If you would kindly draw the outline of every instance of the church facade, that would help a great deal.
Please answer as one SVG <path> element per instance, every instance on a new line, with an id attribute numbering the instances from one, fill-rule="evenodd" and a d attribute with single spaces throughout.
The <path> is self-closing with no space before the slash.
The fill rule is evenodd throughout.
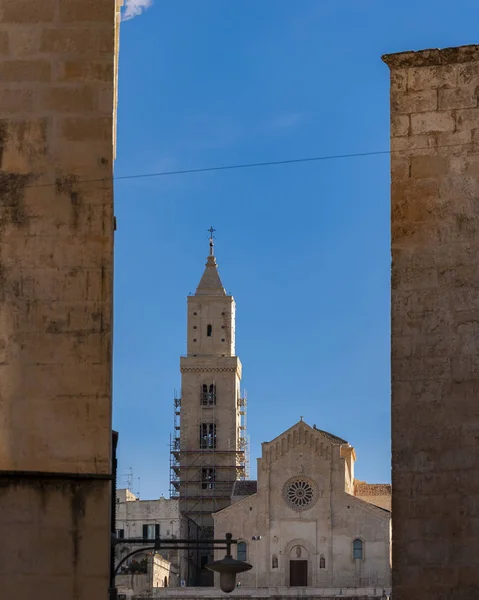
<path id="1" fill-rule="evenodd" d="M 211 234 L 210 252 L 203 275 L 194 295 L 188 297 L 187 324 L 187 355 L 181 358 L 182 394 L 175 401 L 176 422 L 172 450 L 172 497 L 178 499 L 181 516 L 198 526 L 197 535 L 206 539 L 223 538 L 229 531 L 237 541 L 236 556 L 253 564 L 253 569 L 240 576 L 242 587 L 269 587 L 360 588 L 390 585 L 391 514 L 390 509 L 391 489 L 389 485 L 373 485 L 354 479 L 355 449 L 344 439 L 310 426 L 302 420 L 273 440 L 262 444 L 262 456 L 258 461 L 258 481 L 248 480 L 244 416 L 246 403 L 240 391 L 242 365 L 235 352 L 235 301 L 226 292 L 219 277 Z M 195 558 L 199 570 L 196 576 L 186 578 L 186 586 L 213 586 L 213 573 L 205 568 L 212 560 L 223 558 L 224 553 L 202 545 L 194 558 L 187 552 L 189 561 Z"/>
<path id="2" fill-rule="evenodd" d="M 262 445 L 262 456 L 258 461 L 258 482 L 237 482 L 233 491 L 232 505 L 214 514 L 215 537 L 222 538 L 229 531 L 238 541 L 236 558 L 250 562 L 254 569 L 241 575 L 241 585 L 247 587 L 285 587 L 306 586 L 318 588 L 390 587 L 391 569 L 391 533 L 390 486 L 370 486 L 373 495 L 368 494 L 368 484 L 361 482 L 357 486 L 354 475 L 355 452 L 353 447 L 341 438 L 310 426 L 301 420 L 275 439 Z M 223 558 L 218 551 L 216 559 Z M 355 495 L 359 491 L 363 497 Z"/>

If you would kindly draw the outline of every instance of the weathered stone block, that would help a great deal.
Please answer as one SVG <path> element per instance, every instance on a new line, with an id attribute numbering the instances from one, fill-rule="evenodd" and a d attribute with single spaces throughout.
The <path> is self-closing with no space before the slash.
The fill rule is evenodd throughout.
<path id="1" fill-rule="evenodd" d="M 457 86 L 458 76 L 458 69 L 456 65 L 448 65 L 444 66 L 416 67 L 408 69 L 408 88 L 412 90 L 424 90 L 442 88 L 451 88 Z"/>
<path id="2" fill-rule="evenodd" d="M 9 37 L 7 31 L 4 31 L 0 30 L 0 56 L 9 54 Z"/>
<path id="3" fill-rule="evenodd" d="M 411 158 L 411 177 L 415 179 L 439 178 L 440 179 L 447 169 L 449 163 L 447 157 L 426 155 L 427 156 L 415 156 Z"/>
<path id="4" fill-rule="evenodd" d="M 49 62 L 45 60 L 16 60 L 12 61 L 6 61 L 0 62 L 0 79 L 5 82 L 47 82 L 51 80 L 51 66 Z"/>
<path id="5" fill-rule="evenodd" d="M 391 119 L 391 136 L 404 136 L 408 134 L 409 126 L 409 115 L 397 115 Z"/>
<path id="6" fill-rule="evenodd" d="M 11 30 L 8 40 L 8 44 L 9 54 L 12 59 L 31 57 L 40 54 L 40 44 L 43 27 L 33 27 L 25 25 L 15 25 L 15 28 Z"/>
<path id="7" fill-rule="evenodd" d="M 2 89 L 0 92 L 0 115 L 4 116 L 10 113 L 23 113 L 33 110 L 34 94 L 32 90 L 12 89 Z"/>
<path id="8" fill-rule="evenodd" d="M 95 0 L 62 0 L 59 7 L 60 11 L 60 20 L 67 23 L 74 22 L 96 22 L 100 21 L 113 23 L 115 15 L 115 5 L 114 1 L 106 2 L 99 2 Z"/>
<path id="9" fill-rule="evenodd" d="M 60 27 L 45 29 L 42 33 L 40 51 L 49 53 L 51 52 L 60 53 L 66 55 L 78 55 L 83 61 L 87 57 L 97 58 L 104 57 L 111 60 L 108 50 L 111 45 L 112 32 L 111 27 L 100 28 L 96 27 L 94 31 L 86 26 L 68 27 Z"/>
<path id="10" fill-rule="evenodd" d="M 438 107 L 438 99 L 437 90 L 425 90 L 421 91 L 412 91 L 404 93 L 397 93 L 391 105 L 391 114 L 405 114 L 435 111 Z"/>
<path id="11" fill-rule="evenodd" d="M 113 99 L 113 92 L 110 88 L 100 89 L 99 93 L 98 108 L 100 112 L 108 115 L 112 115 Z"/>
<path id="12" fill-rule="evenodd" d="M 436 146 L 436 139 L 435 135 L 407 135 L 392 137 L 391 142 L 391 151 L 403 157 L 426 154 L 428 153 L 429 149 Z"/>
<path id="13" fill-rule="evenodd" d="M 391 90 L 395 92 L 407 92 L 408 77 L 408 73 L 407 69 L 398 69 L 391 72 L 390 82 Z"/>
<path id="14" fill-rule="evenodd" d="M 1 22 L 5 24 L 29 23 L 33 24 L 53 21 L 57 4 L 57 0 L 43 0 L 40 2 L 33 2 L 30 0 L 2 0 L 2 4 L 0 10 Z"/>
<path id="15" fill-rule="evenodd" d="M 442 89 L 438 90 L 438 106 L 439 110 L 458 109 L 464 109 L 478 106 L 477 95 L 477 90 L 473 87 L 464 88 Z"/>
<path id="16" fill-rule="evenodd" d="M 113 78 L 113 63 L 110 61 L 93 63 L 84 61 L 66 61 L 63 65 L 62 74 L 60 78 L 63 81 L 96 82 L 110 82 Z"/>
<path id="17" fill-rule="evenodd" d="M 61 134 L 67 139 L 71 141 L 79 141 L 90 140 L 95 141 L 111 139 L 111 128 L 112 118 L 104 117 L 94 117 L 90 118 L 66 118 L 61 121 Z"/>
<path id="18" fill-rule="evenodd" d="M 437 142 L 437 147 L 438 153 L 446 155 L 447 154 L 457 154 L 461 157 L 464 153 L 464 150 L 468 150 L 463 147 L 472 143 L 472 135 L 471 130 L 467 130 L 452 132 L 439 132 L 435 134 Z"/>
<path id="19" fill-rule="evenodd" d="M 479 74 L 476 62 L 469 62 L 471 63 L 460 64 L 458 67 L 458 86 L 466 85 L 467 86 L 475 84 L 475 82 L 479 82 Z"/>
<path id="20" fill-rule="evenodd" d="M 391 172 L 393 175 L 395 180 L 401 180 L 409 177 L 409 172 L 410 164 L 409 158 L 404 158 L 397 154 L 391 154 Z M 478 140 L 479 143 L 479 137 Z"/>
<path id="21" fill-rule="evenodd" d="M 455 127 L 455 120 L 453 115 L 448 112 L 423 112 L 425 113 L 413 114 L 411 116 L 411 134 L 421 134 L 445 131 L 454 131 Z"/>
<path id="22" fill-rule="evenodd" d="M 467 130 L 471 131 L 471 130 L 479 128 L 479 108 L 466 108 L 457 111 L 456 114 L 457 130 L 460 131 Z"/>
<path id="23" fill-rule="evenodd" d="M 95 107 L 96 96 L 95 91 L 89 86 L 83 86 L 79 85 L 74 87 L 68 86 L 50 86 L 39 94 L 39 109 L 47 111 L 55 111 L 59 113 L 71 112 L 76 113 L 87 113 L 92 111 Z"/>

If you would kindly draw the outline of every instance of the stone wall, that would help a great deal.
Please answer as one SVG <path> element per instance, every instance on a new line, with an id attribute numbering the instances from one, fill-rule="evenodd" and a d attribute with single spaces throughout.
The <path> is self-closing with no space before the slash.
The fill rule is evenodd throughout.
<path id="1" fill-rule="evenodd" d="M 304 600 L 335 600 L 339 598 L 346 598 L 350 600 L 365 600 L 378 597 L 382 600 L 389 600 L 390 589 L 380 587 L 358 588 L 292 588 L 278 587 L 250 588 L 240 587 L 233 591 L 231 596 L 238 600 L 249 600 L 273 598 L 277 600 L 300 598 Z M 150 598 L 189 598 L 193 599 L 206 598 L 210 600 L 222 600 L 227 596 L 217 588 L 184 588 L 180 589 L 166 588 L 157 588 L 148 593 L 137 596 L 138 600 Z"/>
<path id="2" fill-rule="evenodd" d="M 0 525 L 5 542 L 0 549 L 0 587 L 3 596 L 26 600 L 37 596 L 77 600 L 107 597 L 109 583 L 111 456 L 111 348 L 113 236 L 113 183 L 114 108 L 118 10 L 116 0 L 0 0 L 0 281 Z"/>
<path id="3" fill-rule="evenodd" d="M 177 587 L 178 583 L 177 571 L 171 563 L 158 555 L 148 555 L 147 560 L 147 572 L 138 574 L 125 574 L 116 576 L 115 581 L 117 592 L 120 597 L 123 595 L 127 598 L 135 598 L 139 595 L 144 594 L 152 594 L 155 588 L 163 587 L 168 588 L 171 586 Z"/>
<path id="4" fill-rule="evenodd" d="M 475 556 L 479 556 L 478 514 L 479 410 L 479 293 L 478 289 L 479 261 L 479 115 L 478 100 L 479 78 L 479 45 L 465 47 L 402 53 L 383 57 L 391 70 L 391 146 L 392 326 L 392 436 L 393 588 L 394 600 L 412 600 L 427 598 L 469 599 L 476 594 L 479 578 Z"/>

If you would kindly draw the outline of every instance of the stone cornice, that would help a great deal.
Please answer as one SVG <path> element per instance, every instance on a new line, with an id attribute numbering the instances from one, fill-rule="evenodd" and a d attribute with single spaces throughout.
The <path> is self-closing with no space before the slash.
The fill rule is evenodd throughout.
<path id="1" fill-rule="evenodd" d="M 236 372 L 238 369 L 235 367 L 185 367 L 181 366 L 180 369 L 181 373 L 186 372 Z"/>
<path id="2" fill-rule="evenodd" d="M 237 356 L 221 356 L 199 355 L 188 355 L 180 358 L 180 373 L 190 373 L 225 372 L 236 373 L 239 378 L 241 378 L 242 368 L 241 362 Z"/>
<path id="3" fill-rule="evenodd" d="M 386 54 L 382 56 L 382 60 L 392 69 L 416 67 L 438 66 L 442 65 L 464 63 L 479 61 L 479 45 L 467 45 L 465 46 L 455 47 L 440 49 L 430 49 L 418 51 L 409 51 L 391 54 Z"/>

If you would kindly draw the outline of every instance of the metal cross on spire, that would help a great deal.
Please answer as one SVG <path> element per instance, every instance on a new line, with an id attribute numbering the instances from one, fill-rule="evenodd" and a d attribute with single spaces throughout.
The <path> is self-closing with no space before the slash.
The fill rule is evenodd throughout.
<path id="1" fill-rule="evenodd" d="M 216 230 L 211 226 L 208 230 L 210 234 L 209 242 L 210 248 L 210 256 L 213 256 L 214 252 L 214 235 L 213 235 Z"/>

